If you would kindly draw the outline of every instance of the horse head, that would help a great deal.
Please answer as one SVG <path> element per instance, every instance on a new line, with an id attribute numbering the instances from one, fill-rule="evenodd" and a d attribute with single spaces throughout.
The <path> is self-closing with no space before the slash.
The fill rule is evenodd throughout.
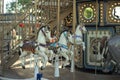
<path id="1" fill-rule="evenodd" d="M 43 26 L 39 29 L 38 34 L 38 40 L 37 38 L 38 42 L 43 42 L 43 40 L 47 41 L 46 42 L 46 43 L 50 42 L 51 36 L 51 32 L 49 26 L 45 25 L 47 26 Z M 42 39 L 43 37 L 44 39 Z"/>
<path id="2" fill-rule="evenodd" d="M 81 23 L 77 26 L 76 31 L 76 35 L 78 31 L 79 34 L 80 32 L 85 33 L 87 32 L 87 30 L 84 24 L 82 23 Z"/>

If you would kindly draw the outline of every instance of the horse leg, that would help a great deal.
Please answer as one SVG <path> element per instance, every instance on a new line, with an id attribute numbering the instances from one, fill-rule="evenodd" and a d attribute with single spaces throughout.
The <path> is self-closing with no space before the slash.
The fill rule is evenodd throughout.
<path id="1" fill-rule="evenodd" d="M 68 61 L 69 63 L 69 58 L 67 54 L 67 53 L 62 52 L 61 54 L 65 59 L 65 61 L 63 65 L 62 64 L 62 68 L 66 68 L 64 67 L 67 66 Z"/>
<path id="2" fill-rule="evenodd" d="M 10 49 L 13 49 L 14 47 L 15 40 L 13 38 L 10 42 Z"/>
<path id="3" fill-rule="evenodd" d="M 25 57 L 27 54 L 27 52 L 25 51 L 23 51 L 20 56 L 21 64 L 22 68 L 25 69 Z"/>
<path id="4" fill-rule="evenodd" d="M 53 59 L 54 55 L 53 51 L 51 50 L 48 52 L 50 53 L 49 60 L 51 61 Z"/>
<path id="5" fill-rule="evenodd" d="M 118 63 L 118 74 L 120 74 L 120 63 Z"/>
<path id="6" fill-rule="evenodd" d="M 48 61 L 48 59 L 47 55 L 43 52 L 39 52 L 39 54 L 41 57 L 41 62 L 44 64 L 41 66 L 41 70 L 43 70 L 45 68 Z"/>
<path id="7" fill-rule="evenodd" d="M 82 45 L 84 52 L 85 50 L 86 46 L 85 48 L 85 44 L 86 43 L 82 42 Z"/>
<path id="8" fill-rule="evenodd" d="M 104 66 L 102 71 L 107 73 L 111 71 L 107 68 L 110 66 L 112 58 L 110 55 L 110 53 L 107 53 L 106 55 L 106 59 L 104 61 Z"/>
<path id="9" fill-rule="evenodd" d="M 35 62 L 34 66 L 37 66 L 38 64 L 38 55 L 34 55 L 34 64 Z"/>
<path id="10" fill-rule="evenodd" d="M 101 45 L 99 41 L 98 43 L 98 47 L 97 45 L 98 52 L 97 57 L 97 61 L 101 61 L 102 60 L 102 56 L 100 52 L 101 52 L 100 49 L 100 45 Z"/>

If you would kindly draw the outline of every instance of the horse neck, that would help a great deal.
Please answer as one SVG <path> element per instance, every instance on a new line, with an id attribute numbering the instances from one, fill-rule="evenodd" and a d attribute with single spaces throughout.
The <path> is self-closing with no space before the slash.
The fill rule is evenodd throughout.
<path id="1" fill-rule="evenodd" d="M 46 44 L 46 40 L 44 35 L 41 30 L 40 30 L 38 34 L 37 40 L 39 44 L 40 43 Z"/>
<path id="2" fill-rule="evenodd" d="M 59 39 L 58 43 L 60 43 L 66 45 L 67 43 L 67 41 L 64 35 L 64 33 L 62 33 Z"/>

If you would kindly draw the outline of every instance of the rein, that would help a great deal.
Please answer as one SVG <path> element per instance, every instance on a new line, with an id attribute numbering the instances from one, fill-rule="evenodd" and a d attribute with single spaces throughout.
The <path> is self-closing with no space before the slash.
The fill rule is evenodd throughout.
<path id="1" fill-rule="evenodd" d="M 46 35 L 44 31 L 42 30 L 41 30 L 45 37 L 46 37 Z"/>
<path id="2" fill-rule="evenodd" d="M 80 30 L 83 31 L 82 27 L 79 27 Z"/>
<path id="3" fill-rule="evenodd" d="M 48 44 L 44 44 L 40 43 L 36 46 L 41 46 L 46 48 L 50 45 Z"/>
<path id="4" fill-rule="evenodd" d="M 46 42 L 50 41 L 49 40 L 44 31 L 42 30 L 41 30 L 44 36 L 45 36 Z"/>
<path id="5" fill-rule="evenodd" d="M 71 37 L 73 38 L 82 38 L 82 36 L 76 35 L 74 36 Z"/>

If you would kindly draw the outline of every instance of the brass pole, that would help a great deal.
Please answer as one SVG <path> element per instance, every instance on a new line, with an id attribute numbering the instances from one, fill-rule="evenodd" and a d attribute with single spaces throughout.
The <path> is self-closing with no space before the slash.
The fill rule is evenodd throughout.
<path id="1" fill-rule="evenodd" d="M 73 0 L 73 32 L 75 36 L 75 32 L 76 22 L 76 0 Z M 76 48 L 75 41 L 75 37 L 74 40 L 74 58 L 75 56 L 75 49 Z"/>
<path id="2" fill-rule="evenodd" d="M 34 28 L 35 34 L 37 32 L 36 29 L 37 31 L 36 27 L 37 19 L 37 0 L 35 0 L 35 21 L 34 25 L 35 23 Z"/>
<path id="3" fill-rule="evenodd" d="M 76 0 L 73 0 L 73 26 L 72 24 L 73 28 L 73 35 L 75 35 L 75 31 L 76 23 Z M 71 68 L 71 72 L 73 72 L 73 80 L 75 80 L 75 59 L 74 61 L 75 57 L 76 49 L 75 51 L 76 48 L 75 39 L 74 37 L 74 50 L 73 57 L 74 55 L 73 60 L 73 64 Z"/>
<path id="4" fill-rule="evenodd" d="M 96 40 L 98 36 L 98 14 L 99 16 L 98 11 L 98 0 L 96 0 Z M 95 76 L 97 73 L 97 62 L 95 60 Z M 96 58 L 97 60 L 97 56 L 96 54 Z M 97 46 L 98 48 L 98 45 Z"/>
<path id="5" fill-rule="evenodd" d="M 57 38 L 58 38 L 60 30 L 60 0 L 58 0 L 58 4 L 57 17 Z"/>
<path id="6" fill-rule="evenodd" d="M 55 70 L 54 75 L 58 80 L 60 76 L 59 69 L 59 55 L 56 55 L 55 58 Z M 60 18 L 60 0 L 58 0 L 58 7 L 57 20 L 57 37 L 58 39 L 60 28 L 60 22 L 59 24 Z"/>

